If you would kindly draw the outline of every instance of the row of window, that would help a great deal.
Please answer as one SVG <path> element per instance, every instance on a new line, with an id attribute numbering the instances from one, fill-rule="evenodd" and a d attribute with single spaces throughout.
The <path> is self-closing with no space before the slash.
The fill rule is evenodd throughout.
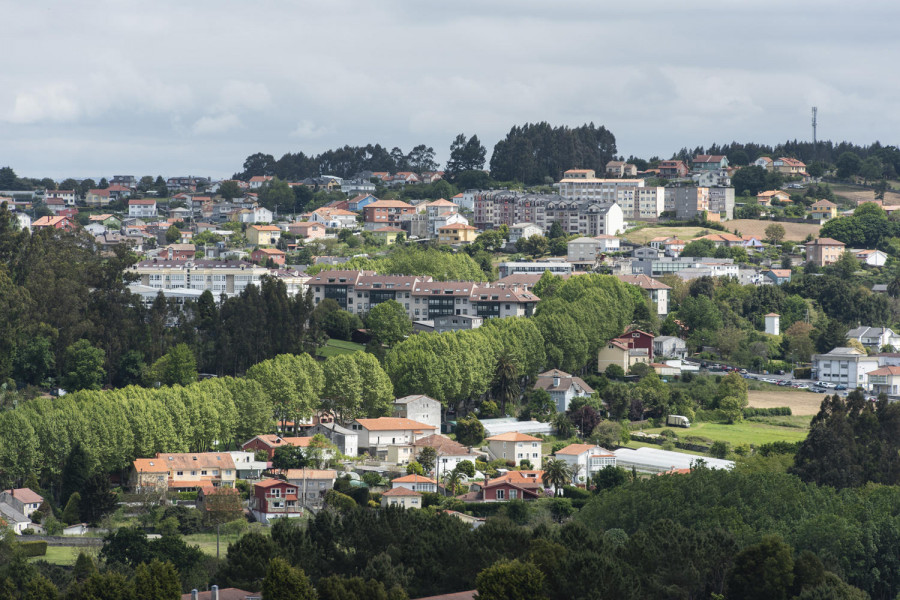
<path id="1" fill-rule="evenodd" d="M 207 476 L 210 472 L 207 470 L 200 470 L 200 476 Z M 219 476 L 219 469 L 212 469 L 212 476 Z M 224 475 L 228 476 L 232 475 L 232 470 L 224 470 Z M 184 476 L 185 471 L 176 471 L 176 476 Z M 195 470 L 190 471 L 190 476 L 197 476 L 197 471 Z"/>

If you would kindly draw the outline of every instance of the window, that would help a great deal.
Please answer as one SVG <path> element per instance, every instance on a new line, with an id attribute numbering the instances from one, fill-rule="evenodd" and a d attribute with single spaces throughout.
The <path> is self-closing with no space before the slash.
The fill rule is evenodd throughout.
<path id="1" fill-rule="evenodd" d="M 270 496 L 274 498 L 280 498 L 281 496 L 281 489 L 279 488 L 275 488 L 270 491 Z"/>
<path id="2" fill-rule="evenodd" d="M 205 470 L 201 470 L 201 476 L 203 476 L 207 475 L 207 471 Z"/>
<path id="3" fill-rule="evenodd" d="M 510 490 L 509 497 L 510 500 L 514 500 L 517 499 L 517 490 Z"/>
<path id="4" fill-rule="evenodd" d="M 178 476 L 183 476 L 183 471 L 177 471 L 176 474 Z"/>
<path id="5" fill-rule="evenodd" d="M 501 500 L 505 499 L 505 490 L 499 488 L 496 492 L 496 498 L 497 500 Z"/>

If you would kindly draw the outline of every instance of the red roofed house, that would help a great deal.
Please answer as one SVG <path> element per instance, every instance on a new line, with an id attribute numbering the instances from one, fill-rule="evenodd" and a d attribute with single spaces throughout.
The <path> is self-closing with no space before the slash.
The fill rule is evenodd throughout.
<path id="1" fill-rule="evenodd" d="M 897 397 L 900 393 L 900 366 L 884 366 L 868 373 L 868 379 L 873 394 L 878 395 L 883 393 L 889 396 Z"/>
<path id="2" fill-rule="evenodd" d="M 717 171 L 728 167 L 728 160 L 726 156 L 722 155 L 698 155 L 693 158 L 692 163 L 694 170 L 705 171 Z"/>
<path id="3" fill-rule="evenodd" d="M 773 167 L 775 171 L 787 175 L 797 175 L 807 177 L 806 166 L 802 161 L 793 158 L 785 157 L 781 157 L 773 161 Z"/>
<path id="4" fill-rule="evenodd" d="M 249 181 L 249 189 L 258 189 L 262 187 L 266 183 L 273 180 L 275 178 L 272 176 L 252 176 Z"/>
<path id="5" fill-rule="evenodd" d="M 652 360 L 653 356 L 653 341 L 655 335 L 635 329 L 627 332 L 615 339 L 623 343 L 631 349 L 642 349 L 647 351 L 649 359 Z"/>
<path id="6" fill-rule="evenodd" d="M 196 591 L 197 595 L 195 596 L 191 593 L 181 594 L 181 600 L 261 600 L 261 593 L 255 593 L 249 592 L 236 588 L 218 588 L 218 586 L 211 586 L 215 589 L 208 591 Z"/>
<path id="7" fill-rule="evenodd" d="M 129 484 L 132 489 L 139 492 L 146 489 L 167 490 L 191 490 L 210 485 L 215 486 L 233 487 L 236 477 L 236 469 L 230 453 L 205 452 L 201 453 L 159 453 L 153 458 L 134 460 L 130 475 Z"/>
<path id="8" fill-rule="evenodd" d="M 246 232 L 247 238 L 249 243 L 256 246 L 273 246 L 281 235 L 281 229 L 273 225 L 252 225 L 247 228 Z"/>
<path id="9" fill-rule="evenodd" d="M 281 250 L 270 248 L 257 248 L 250 254 L 251 262 L 264 265 L 271 259 L 275 265 L 285 265 L 286 261 L 286 253 Z"/>
<path id="10" fill-rule="evenodd" d="M 843 253 L 845 248 L 845 244 L 839 241 L 829 238 L 819 238 L 805 244 L 806 250 L 806 260 L 820 267 L 836 263 Z"/>
<path id="11" fill-rule="evenodd" d="M 474 490 L 460 497 L 466 501 L 493 502 L 515 500 L 535 500 L 544 494 L 543 471 L 539 470 L 523 470 L 521 471 L 511 471 L 497 478 L 485 481 L 482 485 L 473 485 Z"/>
<path id="12" fill-rule="evenodd" d="M 594 474 L 608 466 L 616 467 L 616 456 L 611 452 L 599 446 L 591 444 L 572 444 L 556 452 L 554 458 L 566 462 L 573 471 L 573 483 L 581 483 L 590 481 Z"/>
<path id="13" fill-rule="evenodd" d="M 396 506 L 407 509 L 412 508 L 422 508 L 422 496 L 420 492 L 411 490 L 404 487 L 397 487 L 383 493 L 381 499 L 381 507 Z"/>
<path id="14" fill-rule="evenodd" d="M 541 469 L 542 451 L 541 439 L 533 436 L 516 432 L 509 432 L 487 438 L 489 452 L 496 459 L 501 459 L 509 461 L 519 466 L 523 460 L 528 460 L 535 469 Z"/>
<path id="15" fill-rule="evenodd" d="M 433 479 L 415 474 L 412 474 L 393 479 L 391 483 L 394 489 L 401 487 L 420 492 L 437 492 L 437 482 Z"/>
<path id="16" fill-rule="evenodd" d="M 297 222 L 289 225 L 288 228 L 288 232 L 304 240 L 308 240 L 324 238 L 326 234 L 326 224 L 315 222 Z"/>
<path id="17" fill-rule="evenodd" d="M 688 167 L 680 160 L 670 160 L 666 161 L 661 161 L 658 166 L 660 177 L 668 179 L 683 178 L 687 176 L 689 172 Z"/>
<path id="18" fill-rule="evenodd" d="M 24 515 L 29 518 L 33 512 L 39 509 L 44 500 L 44 498 L 29 488 L 20 488 L 16 489 L 10 489 L 0 492 L 0 503 L 8 504 Z"/>
<path id="19" fill-rule="evenodd" d="M 108 189 L 90 189 L 85 195 L 85 204 L 90 207 L 100 207 L 108 205 L 112 199 Z"/>
<path id="20" fill-rule="evenodd" d="M 358 447 L 363 450 L 368 450 L 371 454 L 382 453 L 386 455 L 388 446 L 395 445 L 408 445 L 420 438 L 435 433 L 436 427 L 406 418 L 392 417 L 382 417 L 371 419 L 357 419 L 352 423 L 350 429 L 359 433 Z"/>
<path id="21" fill-rule="evenodd" d="M 242 450 L 247 451 L 265 451 L 269 460 L 273 459 L 275 450 L 279 447 L 288 446 L 303 448 L 308 448 L 312 437 L 283 437 L 273 434 L 268 435 L 259 435 L 246 442 L 242 446 Z"/>
<path id="22" fill-rule="evenodd" d="M 283 518 L 295 518 L 303 515 L 304 509 L 298 497 L 298 485 L 279 479 L 269 479 L 254 485 L 253 494 L 250 503 L 251 512 L 256 520 L 262 523 L 269 523 L 272 519 Z"/>
<path id="23" fill-rule="evenodd" d="M 758 204 L 762 206 L 770 206 L 771 202 L 774 200 L 782 202 L 790 202 L 790 196 L 788 193 L 781 190 L 770 190 L 761 192 L 756 196 Z"/>
<path id="24" fill-rule="evenodd" d="M 157 217 L 157 203 L 155 199 L 132 199 L 128 201 L 129 213 L 129 217 L 138 218 Z"/>
<path id="25" fill-rule="evenodd" d="M 75 228 L 74 222 L 68 216 L 46 216 L 38 219 L 32 223 L 32 230 L 38 230 L 46 228 L 70 230 Z"/>

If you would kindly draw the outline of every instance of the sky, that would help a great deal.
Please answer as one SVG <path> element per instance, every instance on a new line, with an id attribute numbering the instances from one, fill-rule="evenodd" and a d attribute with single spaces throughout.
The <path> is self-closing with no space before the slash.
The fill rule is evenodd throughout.
<path id="1" fill-rule="evenodd" d="M 229 177 L 252 153 L 320 152 L 337 146 L 376 143 L 408 151 L 420 142 L 434 147 L 439 161 L 447 161 L 450 143 L 458 133 L 477 134 L 489 152 L 513 125 L 539 121 L 574 126 L 592 121 L 613 131 L 620 155 L 667 157 L 680 148 L 738 141 L 774 144 L 790 139 L 811 139 L 810 108 L 819 106 L 818 139 L 899 144 L 900 114 L 895 108 L 900 89 L 895 63 L 900 53 L 900 1 L 808 1 L 641 2 L 504 0 L 405 1 L 295 0 L 94 0 L 0 0 L 0 13 L 5 23 L 0 61 L 0 163 L 27 177 L 110 177 L 115 174 Z"/>

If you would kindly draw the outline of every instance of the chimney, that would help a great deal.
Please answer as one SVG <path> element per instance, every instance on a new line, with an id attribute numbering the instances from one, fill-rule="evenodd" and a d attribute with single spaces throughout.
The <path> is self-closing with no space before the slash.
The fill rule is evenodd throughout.
<path id="1" fill-rule="evenodd" d="M 210 595 L 211 600 L 219 600 L 219 589 L 217 585 L 212 585 L 211 588 L 211 597 Z"/>
<path id="2" fill-rule="evenodd" d="M 191 592 L 191 600 L 198 600 L 199 596 L 199 593 L 197 589 L 193 589 Z"/>

